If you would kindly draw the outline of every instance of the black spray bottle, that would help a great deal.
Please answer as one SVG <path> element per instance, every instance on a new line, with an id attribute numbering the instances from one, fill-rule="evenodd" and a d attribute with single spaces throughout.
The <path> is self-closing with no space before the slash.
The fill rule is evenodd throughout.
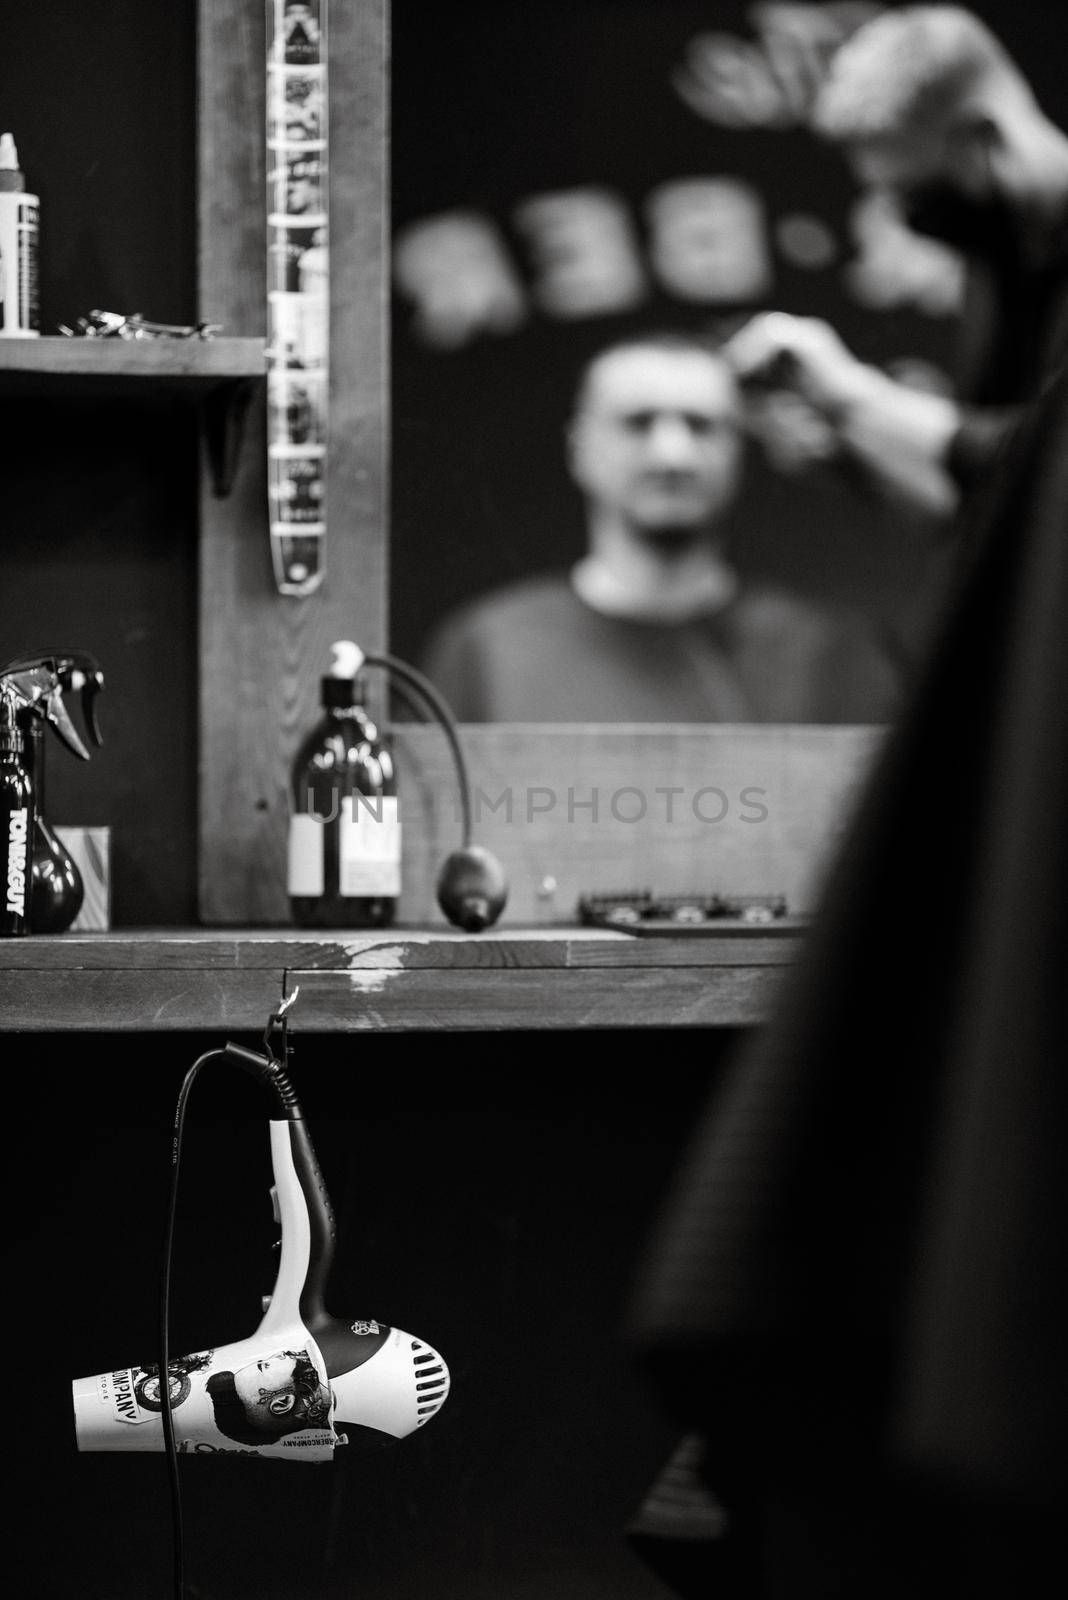
<path id="1" fill-rule="evenodd" d="M 33 781 L 36 813 L 33 840 L 33 868 L 30 910 L 31 931 L 36 934 L 65 932 L 75 920 L 84 900 L 84 884 L 79 867 L 47 820 L 46 812 L 44 724 L 35 716 L 29 720 L 26 729 L 26 764 Z"/>
<path id="2" fill-rule="evenodd" d="M 332 646 L 332 664 L 321 680 L 322 716 L 297 751 L 292 766 L 286 884 L 294 922 L 307 928 L 382 927 L 392 923 L 401 886 L 401 839 L 395 770 L 389 745 L 367 712 L 359 666 L 363 658 L 353 641 L 339 641 Z"/>
<path id="3" fill-rule="evenodd" d="M 10 697 L 17 709 L 18 725 L 24 742 L 20 759 L 32 782 L 35 815 L 31 843 L 32 884 L 29 907 L 29 932 L 37 934 L 65 932 L 77 917 L 84 897 L 84 884 L 76 863 L 46 819 L 44 792 L 44 724 L 50 725 L 63 744 L 80 759 L 89 761 L 90 753 L 71 720 L 64 701 L 64 693 L 79 689 L 89 739 L 99 747 L 102 741 L 95 703 L 103 685 L 103 674 L 96 660 L 85 651 L 63 649 L 32 654 L 0 665 L 0 693 Z"/>
<path id="4" fill-rule="evenodd" d="M 18 703 L 14 693 L 0 685 L 0 844 L 3 850 L 3 868 L 0 874 L 4 895 L 3 913 L 0 917 L 0 937 L 26 935 L 30 930 L 30 898 L 32 878 L 32 848 L 35 818 L 33 781 L 25 759 L 25 739 L 18 720 Z"/>

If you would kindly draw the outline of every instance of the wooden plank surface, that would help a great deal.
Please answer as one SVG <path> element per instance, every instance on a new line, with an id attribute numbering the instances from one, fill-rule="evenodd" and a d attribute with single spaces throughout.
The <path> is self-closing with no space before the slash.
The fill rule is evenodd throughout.
<path id="1" fill-rule="evenodd" d="M 0 341 L 0 387 L 6 390 L 31 377 L 84 377 L 102 385 L 114 379 L 144 380 L 156 384 L 178 379 L 208 384 L 227 378 L 264 376 L 266 365 L 263 339 L 231 337 L 195 338 L 159 338 L 147 340 L 47 336 L 36 339 Z"/>
<path id="2" fill-rule="evenodd" d="M 93 970 L 78 968 L 65 974 L 61 984 L 56 983 L 54 973 L 18 971 L 5 974 L 3 1003 L 0 1007 L 0 1025 L 9 1032 L 147 1033 L 222 1028 L 264 1031 L 270 1013 L 278 1004 L 281 974 L 266 969 L 250 972 L 187 971 L 180 973 L 142 969 Z"/>
<path id="3" fill-rule="evenodd" d="M 267 524 L 264 395 L 252 401 L 235 482 L 225 500 L 214 497 L 206 470 L 201 498 L 199 622 L 200 626 L 199 915 L 206 924 L 272 924 L 286 921 L 284 858 L 289 767 L 295 747 L 317 713 L 320 680 L 333 639 L 353 636 L 371 651 L 383 646 L 385 622 L 386 286 L 386 32 L 383 0 L 361 0 L 361 5 L 333 7 L 330 17 L 330 99 L 331 317 L 327 577 L 320 591 L 302 600 L 275 592 Z M 264 159 L 264 7 L 231 0 L 200 0 L 200 265 L 199 313 L 234 334 L 263 336 L 266 326 Z"/>
<path id="4" fill-rule="evenodd" d="M 626 970 L 588 969 L 548 973 L 519 968 L 507 973 L 485 969 L 453 969 L 449 973 L 384 969 L 336 975 L 317 972 L 291 974 L 299 986 L 300 1027 L 311 1030 L 364 1031 L 454 1030 L 465 1031 L 715 1027 L 751 1025 L 764 1019 L 778 979 L 778 969 L 679 967 Z"/>
<path id="5" fill-rule="evenodd" d="M 767 928 L 738 926 L 729 934 L 646 938 L 607 930 L 580 928 L 534 928 L 474 935 L 398 927 L 387 931 L 349 930 L 331 934 L 289 934 L 247 930 L 227 935 L 204 930 L 172 930 L 31 936 L 0 941 L 0 973 L 35 971 L 64 975 L 85 970 L 246 972 L 259 970 L 343 972 L 370 969 L 517 969 L 706 967 L 784 965 L 791 963 L 804 930 L 795 926 L 787 936 Z"/>
<path id="6" fill-rule="evenodd" d="M 289 1017 L 295 1031 L 375 1031 L 705 1027 L 747 1025 L 764 1017 L 781 974 L 794 960 L 803 931 L 777 936 L 753 927 L 720 937 L 643 938 L 591 929 L 529 929 L 488 937 L 418 930 L 299 937 L 251 932 L 227 937 L 201 930 L 32 937 L 0 941 L 0 1027 L 9 1031 L 149 1032 L 222 1028 L 261 1032 L 284 996 L 296 995 Z"/>
<path id="7" fill-rule="evenodd" d="M 437 968 L 367 967 L 341 972 L 260 969 L 238 970 L 77 969 L 65 974 L 61 987 L 39 970 L 5 973 L 2 1026 L 7 1032 L 123 1032 L 196 1031 L 220 1028 L 261 1033 L 280 998 L 283 978 L 300 991 L 290 1019 L 294 1032 L 467 1031 L 711 1027 L 750 1025 L 764 1019 L 782 969 L 773 967 L 659 967 L 647 969 L 499 969 L 476 967 Z"/>

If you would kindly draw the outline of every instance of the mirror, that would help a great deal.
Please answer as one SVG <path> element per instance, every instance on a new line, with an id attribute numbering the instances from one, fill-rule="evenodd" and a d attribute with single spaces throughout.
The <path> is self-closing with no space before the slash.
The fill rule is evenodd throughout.
<path id="1" fill-rule="evenodd" d="M 849 617 L 841 658 L 828 649 L 830 692 L 772 695 L 757 707 L 731 696 L 690 636 L 682 653 L 659 626 L 620 647 L 614 621 L 597 618 L 608 652 L 603 677 L 632 687 L 608 712 L 566 622 L 541 626 L 566 589 L 575 610 L 570 572 L 587 550 L 587 508 L 570 469 L 565 429 L 582 363 L 611 340 L 660 328 L 716 339 L 770 306 L 828 319 L 857 353 L 923 385 L 947 388 L 963 289 L 960 258 L 918 237 L 859 193 L 840 156 L 801 124 L 828 48 L 880 6 L 857 0 L 836 4 L 695 3 L 691 0 L 532 0 L 523 6 L 452 0 L 433 30 L 413 0 L 394 0 L 392 33 L 392 388 L 391 639 L 396 652 L 436 672 L 444 657 L 430 654 L 447 618 L 501 586 L 525 586 L 491 630 L 490 657 L 511 682 L 488 694 L 485 663 L 469 643 L 451 646 L 449 676 L 439 681 L 464 720 L 880 722 L 889 718 L 879 664 L 862 690 L 867 663 L 907 657 L 934 588 L 929 530 L 893 511 L 834 466 L 796 469 L 785 433 L 768 425 L 743 445 L 743 486 L 721 525 L 725 556 L 745 594 L 774 595 L 740 644 L 795 685 L 812 616 Z"/>

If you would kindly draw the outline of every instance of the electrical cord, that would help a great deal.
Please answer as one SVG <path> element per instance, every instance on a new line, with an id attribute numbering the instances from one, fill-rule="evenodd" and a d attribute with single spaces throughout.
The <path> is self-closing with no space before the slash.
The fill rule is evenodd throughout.
<path id="1" fill-rule="evenodd" d="M 385 668 L 399 690 L 402 685 L 414 691 L 438 722 L 448 742 L 454 762 L 460 797 L 462 832 L 461 845 L 446 858 L 439 871 L 436 886 L 437 902 L 449 922 L 467 932 L 480 932 L 494 924 L 505 906 L 508 894 L 507 878 L 499 861 L 488 849 L 472 843 L 472 805 L 470 780 L 455 718 L 441 694 L 418 669 L 391 654 L 364 655 L 361 663 Z"/>
<path id="2" fill-rule="evenodd" d="M 469 775 L 454 716 L 438 690 L 420 671 L 401 659 L 384 652 L 364 656 L 365 664 L 382 668 L 413 690 L 429 709 L 440 725 L 449 744 L 455 768 L 460 795 L 462 848 L 467 849 L 471 845 L 472 813 Z"/>
<path id="3" fill-rule="evenodd" d="M 289 1053 L 284 1009 L 271 1015 L 263 1040 L 271 1054 L 266 1057 L 231 1043 L 203 1053 L 188 1070 L 179 1090 L 173 1129 L 171 1157 L 171 1181 L 165 1222 L 159 1304 L 159 1391 L 164 1448 L 167 1459 L 172 1517 L 174 1558 L 173 1573 L 173 1600 L 186 1600 L 185 1577 L 185 1547 L 180 1482 L 170 1386 L 170 1288 L 182 1147 L 189 1094 L 202 1068 L 211 1060 L 222 1059 L 234 1062 L 261 1079 L 273 1091 L 285 1118 L 300 1120 L 300 1107 L 284 1066 Z M 282 1040 L 281 1060 L 273 1054 L 275 1035 Z"/>
<path id="4" fill-rule="evenodd" d="M 174 1600 L 185 1600 L 184 1566 L 185 1562 L 183 1521 L 177 1451 L 174 1430 L 170 1386 L 169 1324 L 170 1320 L 170 1285 L 175 1221 L 186 1108 L 190 1091 L 200 1071 L 209 1061 L 224 1057 L 225 1050 L 218 1048 L 201 1055 L 187 1072 L 179 1092 L 174 1124 L 171 1158 L 171 1183 L 165 1225 L 159 1311 L 159 1345 L 160 1353 L 158 1377 L 164 1445 L 168 1466 L 174 1546 Z"/>

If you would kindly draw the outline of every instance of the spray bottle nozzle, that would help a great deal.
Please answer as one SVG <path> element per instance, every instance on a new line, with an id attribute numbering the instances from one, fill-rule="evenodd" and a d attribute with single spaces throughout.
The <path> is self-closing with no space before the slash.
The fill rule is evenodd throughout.
<path id="1" fill-rule="evenodd" d="M 0 753 L 20 753 L 23 747 L 22 732 L 18 722 L 18 700 L 7 684 L 0 682 Z"/>
<path id="2" fill-rule="evenodd" d="M 10 689 L 20 707 L 47 721 L 71 751 L 82 760 L 90 760 L 90 753 L 71 719 L 63 698 L 65 691 L 80 690 L 82 708 L 87 730 L 92 743 L 99 748 L 103 742 L 95 703 L 104 683 L 102 670 L 93 656 L 82 650 L 58 650 L 30 655 L 12 660 L 0 667 L 0 685 Z"/>

